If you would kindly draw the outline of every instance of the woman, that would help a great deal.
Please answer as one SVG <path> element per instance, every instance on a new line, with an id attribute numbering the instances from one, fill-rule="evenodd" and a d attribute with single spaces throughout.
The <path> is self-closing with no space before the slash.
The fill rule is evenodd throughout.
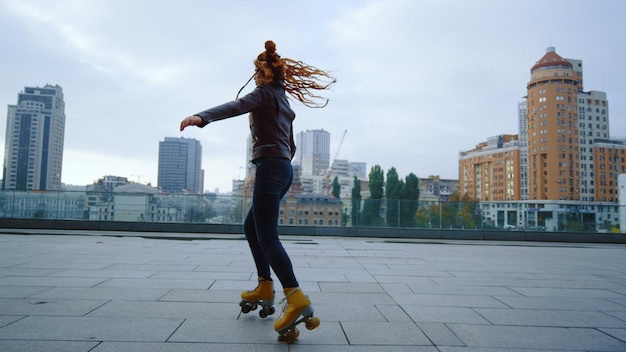
<path id="1" fill-rule="evenodd" d="M 250 93 L 235 100 L 184 118 L 179 126 L 181 131 L 192 125 L 203 127 L 212 122 L 248 113 L 253 144 L 252 162 L 257 166 L 251 207 L 244 222 L 244 231 L 254 259 L 259 279 L 258 285 L 254 290 L 242 292 L 241 310 L 246 313 L 261 305 L 260 317 L 273 314 L 274 291 L 270 268 L 274 271 L 283 288 L 287 303 L 282 316 L 275 321 L 274 329 L 291 344 L 299 335 L 294 325 L 304 321 L 309 329 L 319 326 L 319 319 L 313 317 L 313 309 L 308 298 L 302 291 L 294 274 L 291 261 L 278 237 L 278 221 L 280 201 L 291 186 L 293 175 L 291 161 L 296 151 L 292 125 L 295 115 L 288 102 L 286 93 L 309 107 L 323 107 L 328 103 L 312 91 L 328 89 L 335 81 L 328 73 L 299 61 L 279 57 L 274 42 L 266 40 L 265 49 L 254 62 L 255 68 L 254 79 L 257 87 Z"/>

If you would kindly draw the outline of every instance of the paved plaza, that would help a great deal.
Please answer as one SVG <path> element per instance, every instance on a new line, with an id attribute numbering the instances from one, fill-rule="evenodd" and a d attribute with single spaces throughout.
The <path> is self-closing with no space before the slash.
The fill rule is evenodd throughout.
<path id="1" fill-rule="evenodd" d="M 280 313 L 282 293 L 277 293 L 276 314 L 262 320 L 256 312 L 241 315 L 238 304 L 240 291 L 256 287 L 256 274 L 246 241 L 239 235 L 210 235 L 194 238 L 172 233 L 151 234 L 110 232 L 0 229 L 0 351 L 90 352 L 303 351 L 469 352 L 518 351 L 626 351 L 626 245 L 463 241 L 434 241 L 320 237 L 282 237 L 283 243 L 291 256 L 301 286 L 313 303 L 322 326 L 310 332 L 300 324 L 300 337 L 293 346 L 278 341 L 272 325 Z"/>

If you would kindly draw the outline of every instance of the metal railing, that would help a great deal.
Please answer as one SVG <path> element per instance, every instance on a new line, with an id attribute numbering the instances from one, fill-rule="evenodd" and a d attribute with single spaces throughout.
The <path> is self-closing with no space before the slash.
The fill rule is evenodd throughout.
<path id="1" fill-rule="evenodd" d="M 280 225 L 425 229 L 463 229 L 521 231 L 619 233 L 620 220 L 626 221 L 626 210 L 615 203 L 548 202 L 541 203 L 525 202 L 473 202 L 435 201 L 351 199 L 336 199 L 325 197 L 310 197 L 303 196 L 283 199 L 279 221 Z M 230 195 L 195 194 L 132 193 L 66 191 L 0 191 L 0 219 L 22 219 L 143 222 L 151 223 L 224 224 L 242 224 L 250 203 L 250 197 Z"/>

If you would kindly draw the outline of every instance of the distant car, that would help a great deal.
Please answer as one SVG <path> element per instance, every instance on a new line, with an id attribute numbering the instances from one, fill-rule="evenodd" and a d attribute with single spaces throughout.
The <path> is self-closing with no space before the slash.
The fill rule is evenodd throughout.
<path id="1" fill-rule="evenodd" d="M 516 226 L 508 224 L 505 224 L 503 227 L 503 229 L 508 230 L 516 230 L 517 228 Z"/>

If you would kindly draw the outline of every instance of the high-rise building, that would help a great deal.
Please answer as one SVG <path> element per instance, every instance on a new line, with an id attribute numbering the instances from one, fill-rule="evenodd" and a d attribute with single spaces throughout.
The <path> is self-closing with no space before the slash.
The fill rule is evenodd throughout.
<path id="1" fill-rule="evenodd" d="M 480 201 L 504 201 L 520 199 L 520 181 L 519 177 L 520 161 L 520 149 L 517 135 L 501 135 L 488 138 L 486 142 L 479 143 L 474 149 L 460 153 L 459 162 L 459 183 L 461 194 L 467 195 L 472 199 Z"/>
<path id="2" fill-rule="evenodd" d="M 488 184 L 484 168 L 489 159 L 504 155 L 505 150 L 487 150 L 489 142 L 473 150 L 460 153 L 459 164 L 460 192 L 478 200 L 569 201 L 592 202 L 617 202 L 617 176 L 625 171 L 626 140 L 611 139 L 609 131 L 609 106 L 606 93 L 598 91 L 583 91 L 583 69 L 582 60 L 564 58 L 557 54 L 554 47 L 549 47 L 543 57 L 532 66 L 530 80 L 527 84 L 527 94 L 524 100 L 518 104 L 519 136 L 519 162 L 512 170 L 506 163 L 505 174 L 497 176 L 496 180 L 504 180 L 506 185 L 514 185 L 508 180 L 519 183 L 519 190 L 512 194 L 505 190 L 506 197 L 499 195 L 502 190 L 494 189 L 493 170 Z M 481 169 L 481 180 L 475 177 Z"/>
<path id="3" fill-rule="evenodd" d="M 330 166 L 330 133 L 322 129 L 320 130 L 308 130 L 304 132 L 301 132 L 296 135 L 296 144 L 297 148 L 296 152 L 295 161 L 299 163 L 301 167 L 301 176 L 309 176 L 322 175 L 327 172 Z"/>
<path id="4" fill-rule="evenodd" d="M 626 174 L 626 139 L 619 140 L 617 139 L 598 139 L 595 140 L 592 154 L 594 161 L 595 176 L 591 181 L 595 190 L 595 201 L 602 202 L 618 202 L 619 186 L 618 178 L 620 174 Z"/>
<path id="5" fill-rule="evenodd" d="M 165 137 L 164 141 L 159 142 L 158 177 L 158 185 L 163 191 L 173 193 L 183 192 L 202 193 L 203 189 L 204 171 L 201 166 L 202 152 L 202 146 L 198 140 L 180 137 L 182 138 Z"/>
<path id="6" fill-rule="evenodd" d="M 596 170 L 595 166 L 600 159 L 594 157 L 594 147 L 599 141 L 609 139 L 609 133 L 608 104 L 606 93 L 594 91 L 589 92 L 580 92 L 578 95 L 578 114 L 580 165 L 580 192 L 582 201 L 600 201 L 596 187 L 600 185 L 595 182 L 595 175 L 601 170 Z"/>
<path id="7" fill-rule="evenodd" d="M 65 105 L 61 86 L 48 84 L 43 87 L 25 87 L 23 91 L 18 94 L 17 104 L 8 106 L 2 188 L 6 190 L 61 190 L 62 167 L 64 144 L 65 120 Z"/>
<path id="8" fill-rule="evenodd" d="M 520 170 L 518 170 L 520 182 L 520 192 L 521 200 L 528 200 L 528 110 L 526 101 L 522 102 L 518 103 L 519 136 L 520 162 Z"/>
<path id="9" fill-rule="evenodd" d="M 583 91 L 582 76 L 582 62 L 578 60 L 566 60 L 557 54 L 554 47 L 549 47 L 544 55 L 531 69 L 531 78 L 527 85 L 528 164 L 528 199 L 533 200 L 581 200 L 580 185 L 580 145 L 578 131 L 578 94 Z"/>

